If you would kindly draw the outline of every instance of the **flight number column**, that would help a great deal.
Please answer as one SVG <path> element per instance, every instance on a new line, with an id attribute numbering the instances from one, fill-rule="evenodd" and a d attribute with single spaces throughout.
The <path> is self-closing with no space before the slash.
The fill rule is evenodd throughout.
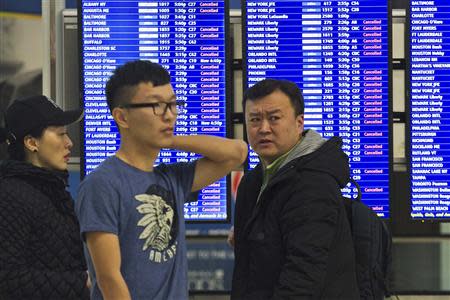
<path id="1" fill-rule="evenodd" d="M 294 34 L 301 38 L 297 41 L 301 46 L 302 55 L 301 68 L 302 73 L 296 80 L 300 86 L 304 97 L 305 111 L 305 128 L 316 130 L 321 133 L 323 123 L 322 118 L 324 99 L 328 98 L 325 94 L 324 87 L 327 83 L 323 83 L 323 75 L 331 71 L 324 69 L 325 60 L 322 53 L 324 46 L 323 34 L 320 29 L 323 23 L 322 16 L 321 1 L 305 1 L 301 3 L 301 31 Z M 329 112 L 333 108 L 326 108 Z"/>

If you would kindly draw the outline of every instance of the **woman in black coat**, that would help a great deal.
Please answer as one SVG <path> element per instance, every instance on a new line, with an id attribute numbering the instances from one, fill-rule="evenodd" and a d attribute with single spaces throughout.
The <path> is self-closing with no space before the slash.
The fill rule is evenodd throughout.
<path id="1" fill-rule="evenodd" d="M 0 141 L 8 144 L 9 159 L 0 163 L 0 299 L 89 299 L 89 279 L 83 253 L 82 243 L 79 232 L 79 225 L 74 213 L 73 202 L 69 193 L 66 189 L 68 174 L 67 170 L 70 151 L 73 145 L 67 134 L 65 126 L 80 120 L 83 114 L 81 110 L 64 112 L 51 100 L 44 96 L 35 96 L 14 101 L 5 113 L 5 128 L 0 128 Z"/>

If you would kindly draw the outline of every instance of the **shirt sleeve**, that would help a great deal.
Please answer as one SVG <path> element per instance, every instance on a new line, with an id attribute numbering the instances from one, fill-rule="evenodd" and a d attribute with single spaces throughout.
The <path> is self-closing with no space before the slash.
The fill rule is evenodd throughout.
<path id="1" fill-rule="evenodd" d="M 83 240 L 85 240 L 85 232 L 106 232 L 118 235 L 119 231 L 119 219 L 120 199 L 119 194 L 116 190 L 114 185 L 106 178 L 99 176 L 101 174 L 92 174 L 92 176 L 86 178 L 80 185 L 77 198 L 75 205 L 75 211 L 79 220 L 80 226 L 80 230 Z"/>

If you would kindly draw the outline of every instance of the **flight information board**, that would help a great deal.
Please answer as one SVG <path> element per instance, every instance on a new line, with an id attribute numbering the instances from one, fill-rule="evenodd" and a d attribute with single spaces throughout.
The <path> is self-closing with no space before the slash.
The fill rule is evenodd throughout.
<path id="1" fill-rule="evenodd" d="M 450 157 L 450 52 L 450 2 L 443 0 L 433 1 L 410 1 L 409 22 L 410 61 L 409 68 L 410 89 L 409 110 L 409 155 L 410 159 L 409 170 L 411 182 L 411 218 L 416 219 L 450 219 L 450 177 L 449 173 Z"/>
<path id="2" fill-rule="evenodd" d="M 389 1 L 384 0 L 334 1 L 313 0 L 301 1 L 252 1 L 248 0 L 243 2 L 243 14 L 245 14 L 244 38 L 246 42 L 243 55 L 247 88 L 265 78 L 287 79 L 297 83 L 303 92 L 305 103 L 305 129 L 315 129 L 326 138 L 338 135 L 343 138 L 343 149 L 350 157 L 351 176 L 361 184 L 363 201 L 368 205 L 381 217 L 389 218 L 390 129 L 389 114 L 390 101 L 389 96 L 390 83 L 389 78 L 390 63 L 389 38 Z M 249 168 L 254 167 L 259 161 L 257 156 L 253 151 L 249 157 Z M 346 187 L 345 192 L 353 192 Z"/>
<path id="3" fill-rule="evenodd" d="M 132 1 L 119 0 L 101 1 L 81 0 L 79 6 L 79 21 L 81 25 L 81 49 L 83 100 L 85 112 L 84 125 L 84 173 L 87 175 L 107 157 L 115 154 L 120 142 L 120 136 L 108 109 L 104 90 L 106 82 L 116 67 L 128 61 L 137 59 L 150 60 L 164 66 L 171 74 L 173 86 L 178 100 L 184 100 L 187 104 L 185 111 L 177 116 L 175 134 L 209 134 L 223 137 L 227 136 L 226 95 L 227 68 L 226 63 L 226 42 L 228 8 L 225 0 L 205 1 Z M 225 221 L 229 219 L 229 190 L 227 179 L 224 178 L 202 190 L 197 200 L 185 205 L 185 219 L 193 221 Z M 164 163 L 187 162 L 198 158 L 197 154 L 163 149 L 155 164 Z"/>

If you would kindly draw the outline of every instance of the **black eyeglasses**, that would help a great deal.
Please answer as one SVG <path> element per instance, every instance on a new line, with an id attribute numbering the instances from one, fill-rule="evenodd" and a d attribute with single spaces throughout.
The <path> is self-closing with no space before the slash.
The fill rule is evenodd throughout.
<path id="1" fill-rule="evenodd" d="M 133 103 L 125 104 L 118 106 L 121 108 L 141 108 L 152 107 L 154 114 L 160 116 L 164 115 L 167 111 L 168 109 L 175 115 L 183 112 L 185 107 L 185 101 L 179 100 L 178 101 L 166 102 L 162 102 L 140 103 Z"/>

